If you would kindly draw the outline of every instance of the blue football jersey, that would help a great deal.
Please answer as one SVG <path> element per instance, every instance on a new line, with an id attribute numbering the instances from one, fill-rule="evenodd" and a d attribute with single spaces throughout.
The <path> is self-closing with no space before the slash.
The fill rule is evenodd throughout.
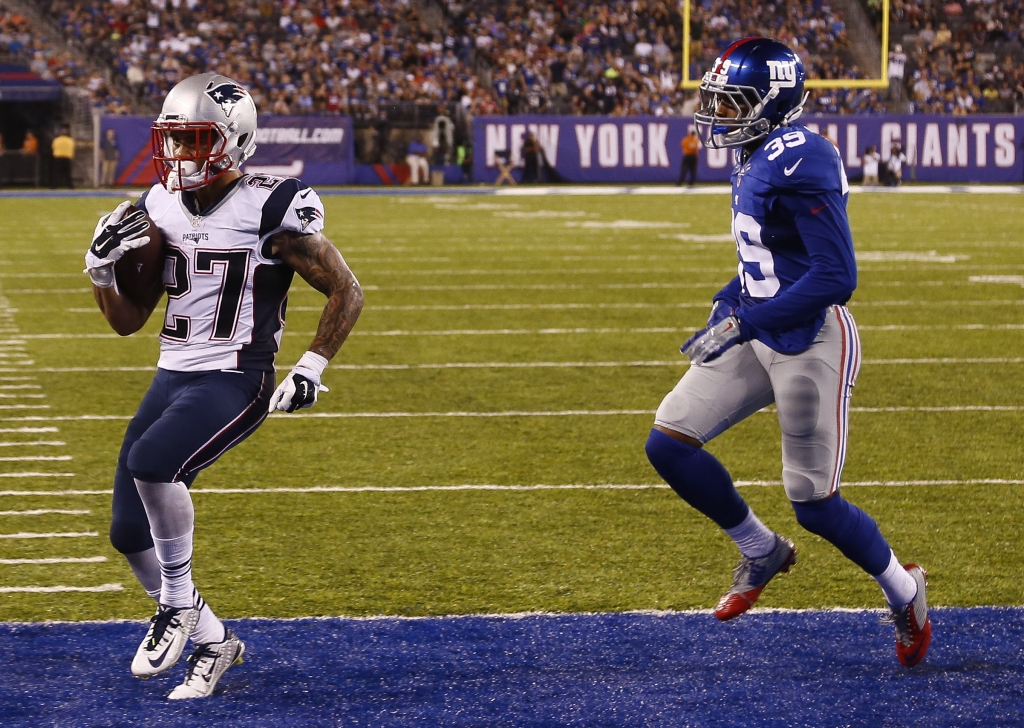
<path id="1" fill-rule="evenodd" d="M 775 129 L 749 158 L 737 165 L 732 174 L 732 230 L 739 260 L 738 276 L 714 297 L 731 305 L 738 312 L 743 340 L 757 339 L 779 352 L 794 353 L 808 349 L 822 326 L 828 306 L 847 303 L 857 284 L 856 264 L 846 208 L 849 186 L 839 152 L 829 140 L 797 124 Z"/>

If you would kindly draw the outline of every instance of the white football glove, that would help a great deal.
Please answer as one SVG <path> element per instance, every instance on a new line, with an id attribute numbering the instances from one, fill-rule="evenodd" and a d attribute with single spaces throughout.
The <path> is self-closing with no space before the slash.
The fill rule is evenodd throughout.
<path id="1" fill-rule="evenodd" d="M 312 407 L 316 403 L 318 392 L 329 392 L 328 388 L 320 383 L 321 376 L 328 363 L 327 359 L 311 351 L 307 351 L 274 392 L 270 400 L 269 413 L 279 410 L 290 413 L 299 409 Z"/>
<path id="2" fill-rule="evenodd" d="M 144 210 L 136 209 L 126 214 L 132 203 L 124 200 L 115 210 L 100 218 L 94 232 L 92 243 L 85 257 L 86 267 L 85 271 L 97 287 L 108 288 L 114 284 L 113 264 L 129 250 L 141 247 L 150 242 L 150 236 L 141 234 L 148 228 Z"/>

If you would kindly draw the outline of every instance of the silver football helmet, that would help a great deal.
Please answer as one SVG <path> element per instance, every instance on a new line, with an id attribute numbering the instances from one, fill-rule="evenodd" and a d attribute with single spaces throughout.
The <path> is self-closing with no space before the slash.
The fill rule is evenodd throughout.
<path id="1" fill-rule="evenodd" d="M 230 78 L 214 73 L 204 73 L 182 80 L 168 93 L 157 121 L 152 125 L 152 148 L 154 165 L 162 185 L 170 192 L 195 189 L 206 185 L 231 170 L 239 168 L 256 151 L 257 112 L 254 101 L 246 89 Z"/>

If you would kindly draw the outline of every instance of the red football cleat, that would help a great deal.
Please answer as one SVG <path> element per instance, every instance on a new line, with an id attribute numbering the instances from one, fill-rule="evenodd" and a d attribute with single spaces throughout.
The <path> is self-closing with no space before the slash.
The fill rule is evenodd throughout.
<path id="1" fill-rule="evenodd" d="M 715 617 L 721 621 L 728 621 L 741 615 L 747 611 L 755 604 L 764 588 L 776 574 L 788 572 L 789 568 L 796 563 L 796 551 L 794 543 L 776 533 L 776 545 L 772 552 L 763 557 L 753 559 L 742 556 L 733 573 L 734 579 L 731 587 L 722 597 L 714 611 Z"/>
<path id="2" fill-rule="evenodd" d="M 924 659 L 931 641 L 931 627 L 926 599 L 927 573 L 919 565 L 907 563 L 904 567 L 917 583 L 918 589 L 914 599 L 906 605 L 898 609 L 890 608 L 890 615 L 883 620 L 894 625 L 896 636 L 896 652 L 899 662 L 905 666 L 911 667 L 917 665 Z"/>

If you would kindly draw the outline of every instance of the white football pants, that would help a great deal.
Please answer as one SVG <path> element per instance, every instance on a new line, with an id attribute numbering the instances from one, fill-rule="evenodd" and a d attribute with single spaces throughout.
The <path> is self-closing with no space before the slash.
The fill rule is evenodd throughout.
<path id="1" fill-rule="evenodd" d="M 656 414 L 655 424 L 706 442 L 768 405 L 776 404 L 782 436 L 783 483 L 788 497 L 795 502 L 822 499 L 837 491 L 846 454 L 850 399 L 861 361 L 860 343 L 855 321 L 845 306 L 831 306 L 818 336 L 807 350 L 793 355 L 779 353 L 757 340 L 733 347 L 715 361 L 689 369 L 674 389 L 663 400 Z"/>

